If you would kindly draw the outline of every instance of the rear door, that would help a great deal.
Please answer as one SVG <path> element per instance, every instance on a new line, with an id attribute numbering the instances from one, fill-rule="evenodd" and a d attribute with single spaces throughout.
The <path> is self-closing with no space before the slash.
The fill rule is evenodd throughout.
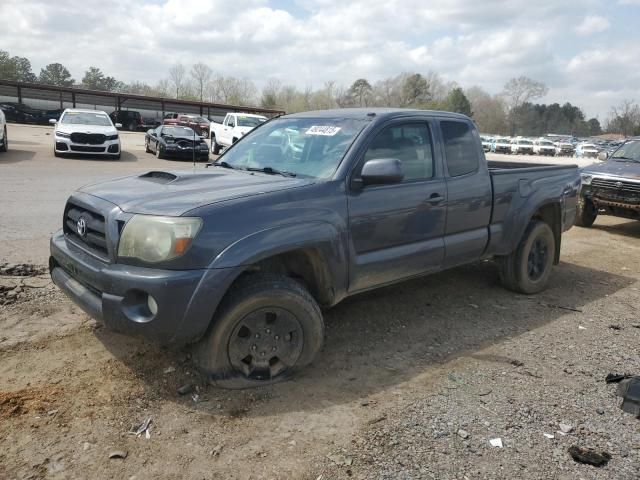
<path id="1" fill-rule="evenodd" d="M 442 119 L 439 123 L 446 169 L 447 197 L 445 240 L 445 268 L 470 262 L 481 257 L 485 250 L 489 239 L 488 229 L 492 207 L 492 192 L 491 181 L 478 133 L 469 121 L 454 119 Z"/>
<path id="2" fill-rule="evenodd" d="M 370 185 L 357 189 L 352 189 L 348 197 L 349 219 L 349 231 L 351 243 L 350 292 L 355 292 L 440 268 L 444 258 L 444 233 L 446 209 L 446 186 L 434 146 L 431 123 L 423 118 L 407 120 L 397 120 L 381 128 L 371 139 L 358 163 L 353 175 L 356 179 L 365 161 L 380 158 L 398 158 L 401 162 L 405 179 L 400 183 L 388 185 Z"/>

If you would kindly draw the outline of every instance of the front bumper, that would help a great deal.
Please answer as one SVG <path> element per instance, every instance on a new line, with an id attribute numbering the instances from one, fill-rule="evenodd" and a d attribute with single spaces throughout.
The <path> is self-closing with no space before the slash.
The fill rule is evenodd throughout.
<path id="1" fill-rule="evenodd" d="M 77 246 L 60 231 L 51 238 L 50 244 L 51 256 L 49 262 L 50 271 L 53 282 L 81 308 L 91 316 L 112 330 L 129 335 L 142 336 L 164 344 L 184 344 L 195 341 L 204 334 L 223 295 L 241 270 L 235 268 L 190 270 L 178 271 L 139 267 L 113 263 L 105 263 Z M 150 311 L 147 301 L 149 295 L 153 297 L 158 306 L 155 314 Z"/>
<path id="2" fill-rule="evenodd" d="M 70 154 L 77 154 L 82 155 L 86 154 L 95 155 L 118 155 L 121 151 L 120 143 L 119 139 L 113 140 L 107 140 L 103 143 L 98 145 L 80 144 L 72 142 L 70 138 L 61 137 L 56 135 L 55 138 L 54 149 L 57 153 Z"/>

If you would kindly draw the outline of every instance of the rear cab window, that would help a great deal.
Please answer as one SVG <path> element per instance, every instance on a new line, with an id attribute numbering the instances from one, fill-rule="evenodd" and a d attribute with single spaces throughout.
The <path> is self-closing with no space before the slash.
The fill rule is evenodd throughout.
<path id="1" fill-rule="evenodd" d="M 445 156 L 448 173 L 451 177 L 455 177 L 470 174 L 479 170 L 480 161 L 478 147 L 470 125 L 466 122 L 453 120 L 441 120 L 440 123 L 445 151 Z"/>

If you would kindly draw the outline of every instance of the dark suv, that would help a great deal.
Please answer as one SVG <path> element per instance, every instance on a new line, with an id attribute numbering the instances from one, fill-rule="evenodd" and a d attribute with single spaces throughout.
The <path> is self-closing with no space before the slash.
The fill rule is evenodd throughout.
<path id="1" fill-rule="evenodd" d="M 123 128 L 130 131 L 135 131 L 141 129 L 145 127 L 144 121 L 139 111 L 135 111 L 122 110 L 118 111 L 114 111 L 109 115 L 113 123 L 118 123 L 122 124 Z"/>

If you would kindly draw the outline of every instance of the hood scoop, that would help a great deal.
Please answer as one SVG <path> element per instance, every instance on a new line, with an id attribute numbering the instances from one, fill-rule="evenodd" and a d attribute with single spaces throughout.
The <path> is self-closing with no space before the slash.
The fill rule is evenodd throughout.
<path id="1" fill-rule="evenodd" d="M 172 173 L 160 171 L 151 171 L 141 175 L 139 177 L 155 183 L 166 184 L 170 183 L 177 179 L 178 177 Z"/>

